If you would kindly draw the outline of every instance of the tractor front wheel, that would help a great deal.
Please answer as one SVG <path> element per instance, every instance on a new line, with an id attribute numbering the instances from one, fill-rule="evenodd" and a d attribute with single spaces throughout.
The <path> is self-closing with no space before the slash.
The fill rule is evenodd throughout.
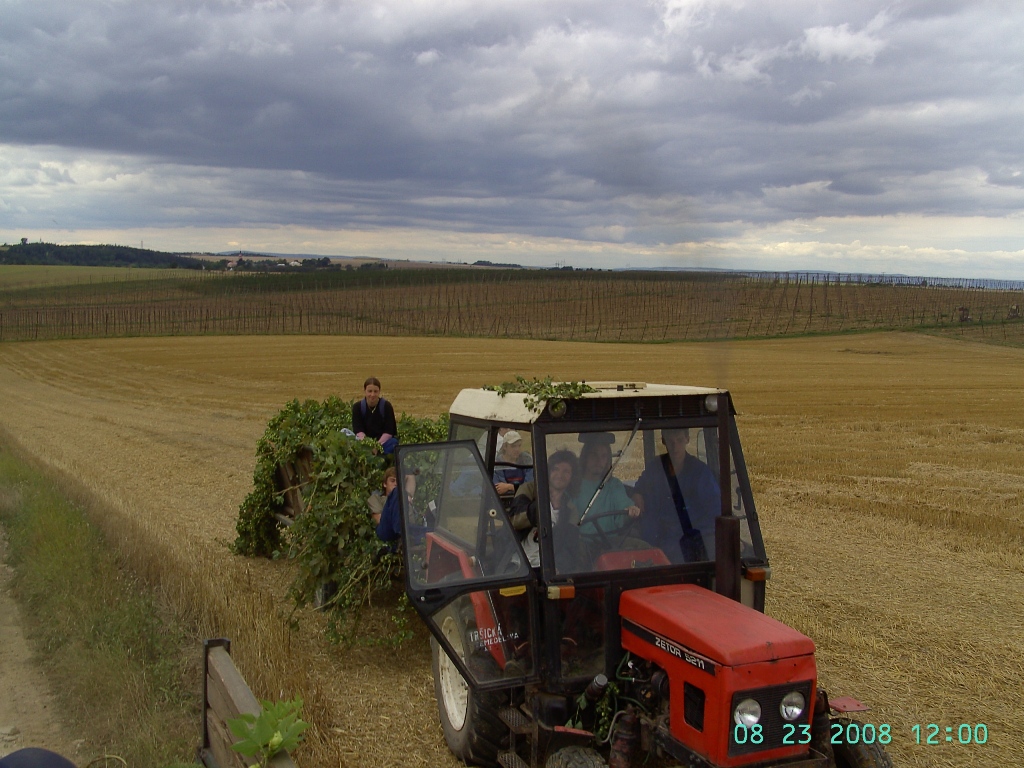
<path id="1" fill-rule="evenodd" d="M 607 768 L 608 764 L 599 752 L 591 748 L 576 746 L 567 746 L 553 753 L 549 756 L 545 764 L 545 768 Z"/>
<path id="2" fill-rule="evenodd" d="M 854 743 L 833 743 L 833 750 L 836 768 L 893 768 L 892 759 L 878 743 L 867 744 L 862 742 Z M 837 718 L 830 722 L 843 725 L 843 734 L 847 732 L 846 727 L 855 721 L 848 718 Z"/>
<path id="3" fill-rule="evenodd" d="M 454 755 L 468 764 L 493 766 L 499 752 L 507 741 L 508 729 L 498 717 L 499 710 L 506 702 L 506 694 L 502 692 L 479 692 L 470 687 L 442 647 L 432 637 L 431 642 L 435 694 L 438 704 L 440 720 L 447 744 Z M 466 660 L 466 646 L 463 631 L 454 617 L 448 616 L 442 621 L 441 630 L 462 660 Z"/>

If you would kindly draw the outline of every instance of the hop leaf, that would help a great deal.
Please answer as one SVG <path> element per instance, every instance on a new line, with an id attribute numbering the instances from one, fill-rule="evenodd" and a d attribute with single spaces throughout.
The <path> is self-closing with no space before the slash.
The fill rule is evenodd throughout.
<path id="1" fill-rule="evenodd" d="M 302 699 L 298 697 L 296 699 L 274 703 L 269 701 L 261 701 L 262 707 L 259 715 L 243 714 L 226 722 L 233 735 L 240 739 L 230 748 L 248 757 L 256 757 L 259 766 L 265 766 L 273 756 L 282 750 L 290 751 L 296 748 L 302 741 L 302 735 L 309 725 L 301 719 Z"/>

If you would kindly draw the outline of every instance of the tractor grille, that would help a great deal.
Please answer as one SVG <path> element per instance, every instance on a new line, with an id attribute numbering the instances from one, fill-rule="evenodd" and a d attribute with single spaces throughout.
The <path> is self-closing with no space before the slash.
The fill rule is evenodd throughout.
<path id="1" fill-rule="evenodd" d="M 685 722 L 698 731 L 703 731 L 704 727 L 705 703 L 705 694 L 703 690 L 685 681 L 684 686 L 684 718 Z"/>
<path id="2" fill-rule="evenodd" d="M 729 713 L 729 756 L 742 755 L 780 747 L 796 745 L 806 738 L 799 726 L 809 723 L 810 695 L 811 682 L 805 682 L 737 692 L 733 695 Z M 732 713 L 740 702 L 748 698 L 754 698 L 761 706 L 761 718 L 760 723 L 762 740 L 758 743 L 753 742 L 753 733 L 748 730 L 745 744 L 741 735 L 737 743 L 737 728 L 732 718 Z M 801 691 L 807 704 L 805 711 L 796 721 L 784 721 L 779 710 L 782 699 L 793 690 Z M 783 729 L 788 724 L 794 725 L 795 729 Z M 783 744 L 783 738 L 789 735 L 788 744 Z"/>

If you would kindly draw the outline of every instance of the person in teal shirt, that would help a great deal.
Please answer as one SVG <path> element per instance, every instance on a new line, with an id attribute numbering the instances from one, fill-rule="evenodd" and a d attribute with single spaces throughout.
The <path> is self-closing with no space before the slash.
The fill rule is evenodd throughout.
<path id="1" fill-rule="evenodd" d="M 581 515 L 590 507 L 587 517 L 614 510 L 627 510 L 632 518 L 640 515 L 640 509 L 629 495 L 621 481 L 616 477 L 609 475 L 597 498 L 590 502 L 612 465 L 612 452 L 611 447 L 615 440 L 614 434 L 606 432 L 581 433 L 578 439 L 583 445 L 580 455 L 580 464 L 582 468 L 582 475 L 575 503 Z"/>

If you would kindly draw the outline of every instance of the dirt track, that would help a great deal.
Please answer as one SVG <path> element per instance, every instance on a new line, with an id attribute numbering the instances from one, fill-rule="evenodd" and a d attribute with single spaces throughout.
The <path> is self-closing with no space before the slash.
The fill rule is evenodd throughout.
<path id="1" fill-rule="evenodd" d="M 37 662 L 26 639 L 20 610 L 10 593 L 10 582 L 13 571 L 5 564 L 6 543 L 0 531 L 0 689 L 3 693 L 0 697 L 0 758 L 24 747 L 43 747 L 73 758 L 75 754 L 75 745 L 58 719 L 55 703 L 49 684 Z"/>
<path id="2" fill-rule="evenodd" d="M 822 680 L 829 689 L 868 701 L 876 708 L 865 720 L 893 725 L 892 751 L 902 766 L 996 766 L 1024 764 L 1017 699 L 1024 686 L 1024 569 L 1021 558 L 1024 509 L 1024 351 L 895 334 L 720 345 L 629 346 L 444 339 L 357 339 L 322 337 L 169 338 L 0 345 L 0 424 L 22 447 L 101 494 L 138 544 L 233 589 L 254 591 L 272 615 L 288 571 L 282 563 L 240 562 L 227 552 L 238 504 L 250 487 L 254 445 L 270 416 L 289 398 L 354 395 L 366 374 L 378 374 L 397 409 L 431 416 L 445 409 L 459 388 L 510 379 L 514 373 L 578 378 L 726 384 L 733 390 L 774 576 L 769 586 L 769 612 L 815 638 Z M 440 738 L 422 635 L 396 658 L 371 650 L 341 655 L 306 629 L 286 641 L 294 658 L 316 660 L 293 670 L 274 650 L 246 636 L 262 619 L 245 616 L 229 621 L 245 672 L 260 695 L 273 696 L 259 669 L 274 666 L 308 694 L 321 719 L 304 765 L 450 765 Z M 986 746 L 914 746 L 912 723 L 985 723 L 991 734 Z"/>

